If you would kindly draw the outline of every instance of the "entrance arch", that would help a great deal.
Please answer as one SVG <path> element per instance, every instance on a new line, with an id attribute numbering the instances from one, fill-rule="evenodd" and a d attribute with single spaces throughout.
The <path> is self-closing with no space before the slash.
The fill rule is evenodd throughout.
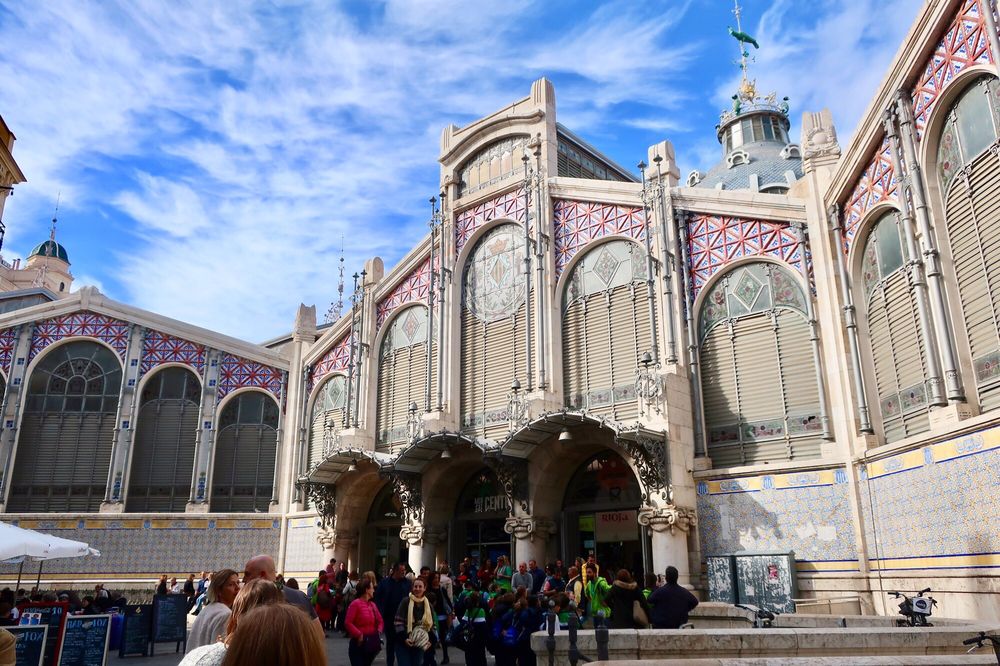
<path id="1" fill-rule="evenodd" d="M 647 560 L 647 540 L 638 521 L 638 511 L 642 503 L 642 491 L 634 473 L 628 463 L 617 453 L 608 448 L 591 456 L 578 466 L 566 487 L 562 507 L 562 549 L 568 562 L 578 555 L 584 557 L 593 553 L 605 572 L 625 567 L 635 575 L 643 573 Z"/>
<path id="2" fill-rule="evenodd" d="M 449 532 L 452 536 L 451 561 L 458 563 L 468 556 L 479 566 L 488 558 L 495 564 L 499 555 L 505 555 L 510 560 L 513 552 L 511 536 L 503 528 L 509 513 L 509 505 L 501 484 L 494 471 L 484 467 L 469 478 L 458 498 Z"/>
<path id="3" fill-rule="evenodd" d="M 360 560 L 364 569 L 370 569 L 382 575 L 386 574 L 390 566 L 397 562 L 407 562 L 409 548 L 407 543 L 400 539 L 400 531 L 403 525 L 403 506 L 393 489 L 392 483 L 385 483 L 373 500 L 366 523 L 362 531 Z"/>

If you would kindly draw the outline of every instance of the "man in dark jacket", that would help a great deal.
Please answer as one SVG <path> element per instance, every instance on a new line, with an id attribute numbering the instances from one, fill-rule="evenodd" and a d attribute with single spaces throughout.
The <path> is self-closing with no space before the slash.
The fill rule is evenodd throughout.
<path id="1" fill-rule="evenodd" d="M 382 580 L 378 585 L 374 596 L 376 604 L 383 618 L 394 618 L 399 607 L 403 600 L 409 596 L 411 589 L 411 582 L 405 577 L 406 571 L 406 565 L 402 563 L 396 563 L 393 567 L 391 576 Z M 393 666 L 395 662 L 395 646 L 397 641 L 402 641 L 406 639 L 406 635 L 398 636 L 391 620 L 385 622 L 386 656 L 387 666 Z"/>
<path id="2" fill-rule="evenodd" d="M 651 608 L 651 621 L 653 628 L 662 629 L 678 629 L 682 625 L 688 622 L 689 614 L 699 603 L 697 598 L 689 591 L 678 584 L 678 570 L 672 566 L 668 566 L 665 573 L 666 584 L 652 592 L 648 599 L 648 603 Z"/>

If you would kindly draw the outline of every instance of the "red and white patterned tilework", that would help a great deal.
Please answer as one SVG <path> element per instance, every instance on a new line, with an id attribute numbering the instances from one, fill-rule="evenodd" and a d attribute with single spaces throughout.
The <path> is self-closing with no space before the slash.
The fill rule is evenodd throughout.
<path id="1" fill-rule="evenodd" d="M 227 353 L 221 358 L 219 370 L 218 393 L 219 400 L 231 392 L 238 389 L 251 387 L 266 390 L 273 394 L 276 398 L 280 398 L 282 390 L 283 371 L 279 369 Z"/>
<path id="2" fill-rule="evenodd" d="M 786 223 L 693 213 L 688 220 L 688 249 L 691 266 L 691 280 L 692 298 L 696 297 L 700 290 L 714 274 L 736 259 L 755 256 L 770 256 L 781 260 L 801 270 L 797 233 Z"/>
<path id="3" fill-rule="evenodd" d="M 565 200 L 556 200 L 553 205 L 555 230 L 556 272 L 557 279 L 576 253 L 590 241 L 610 235 L 619 235 L 636 240 L 645 240 L 645 215 L 642 207 L 637 207 L 581 201 Z"/>
<path id="4" fill-rule="evenodd" d="M 16 328 L 9 328 L 0 331 L 0 369 L 2 369 L 4 376 L 9 378 L 14 351 L 17 341 Z"/>
<path id="5" fill-rule="evenodd" d="M 430 258 L 428 257 L 407 276 L 397 284 L 395 288 L 376 305 L 376 329 L 379 329 L 391 313 L 397 308 L 405 303 L 416 302 L 426 303 L 430 286 Z M 435 255 L 434 269 L 438 270 L 440 263 L 440 253 Z"/>
<path id="6" fill-rule="evenodd" d="M 506 218 L 523 224 L 525 211 L 524 188 L 520 187 L 515 190 L 505 193 L 471 208 L 464 210 L 457 215 L 455 227 L 455 241 L 456 255 L 462 249 L 472 235 L 478 228 L 495 219 Z"/>
<path id="7" fill-rule="evenodd" d="M 954 19 L 945 31 L 941 40 L 929 58 L 911 94 L 918 138 L 922 137 L 930 111 L 941 94 L 960 71 L 976 63 L 994 63 L 994 57 L 990 50 L 986 28 L 981 9 L 981 0 L 963 0 Z"/>
<path id="8" fill-rule="evenodd" d="M 885 137 L 880 148 L 864 171 L 859 177 L 848 199 L 843 213 L 844 235 L 844 253 L 848 252 L 857 232 L 859 224 L 867 211 L 880 202 L 888 200 L 898 200 L 897 179 L 892 163 L 889 140 Z"/>
<path id="9" fill-rule="evenodd" d="M 161 364 L 170 363 L 182 363 L 190 366 L 200 374 L 204 371 L 206 355 L 206 347 L 189 341 L 156 331 L 151 330 L 146 333 L 143 345 L 141 368 L 143 375 Z"/>
<path id="10" fill-rule="evenodd" d="M 81 311 L 38 322 L 35 326 L 31 341 L 28 362 L 48 346 L 65 338 L 80 336 L 86 336 L 98 339 L 110 345 L 118 354 L 120 358 L 124 359 L 128 345 L 129 323 L 96 313 Z"/>
<path id="11" fill-rule="evenodd" d="M 349 335 L 344 335 L 341 339 L 334 344 L 313 366 L 310 376 L 307 389 L 310 393 L 312 388 L 320 382 L 327 374 L 337 371 L 348 371 L 349 356 L 348 343 Z"/>

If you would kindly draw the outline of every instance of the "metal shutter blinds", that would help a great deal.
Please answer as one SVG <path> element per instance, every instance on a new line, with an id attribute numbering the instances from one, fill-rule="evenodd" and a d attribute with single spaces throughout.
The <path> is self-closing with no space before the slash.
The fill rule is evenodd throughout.
<path id="1" fill-rule="evenodd" d="M 315 416 L 311 424 L 308 461 L 308 466 L 311 467 L 319 463 L 324 459 L 323 452 L 323 448 L 324 428 L 327 421 L 331 424 L 335 425 L 337 430 L 343 429 L 344 410 L 343 407 L 325 411 L 319 411 Z"/>
<path id="2" fill-rule="evenodd" d="M 714 326 L 703 340 L 699 357 L 704 414 L 708 436 L 708 452 L 714 466 L 723 467 L 743 464 L 742 447 L 738 439 L 730 440 L 720 434 L 725 426 L 725 432 L 738 432 L 739 414 L 739 396 L 736 383 L 735 360 L 729 329 L 726 324 Z"/>
<path id="3" fill-rule="evenodd" d="M 761 422 L 783 421 L 784 407 L 774 328 L 770 315 L 765 313 L 745 317 L 735 322 L 733 343 L 736 366 L 736 376 L 743 427 L 744 453 L 745 463 L 749 464 L 787 458 L 783 433 L 750 437 L 749 430 L 758 428 Z"/>
<path id="4" fill-rule="evenodd" d="M 778 321 L 777 340 L 780 363 L 780 370 L 785 402 L 789 421 L 789 458 L 794 459 L 812 458 L 821 456 L 821 438 L 819 433 L 800 436 L 793 428 L 791 421 L 797 417 L 819 419 L 819 393 L 808 324 L 802 316 L 787 310 L 777 310 L 776 315 Z"/>
<path id="5" fill-rule="evenodd" d="M 184 512 L 190 492 L 198 424 L 198 405 L 186 399 L 152 400 L 141 407 L 139 411 L 132 458 L 126 511 Z"/>
<path id="6" fill-rule="evenodd" d="M 566 405 L 572 408 L 583 408 L 589 385 L 587 375 L 589 366 L 586 346 L 584 342 L 583 327 L 586 315 L 586 310 L 584 302 L 579 300 L 572 303 L 563 315 L 562 332 L 564 375 L 564 386 Z"/>
<path id="7" fill-rule="evenodd" d="M 229 426 L 217 432 L 216 438 L 214 463 L 212 475 L 212 488 L 211 511 L 230 511 L 232 490 L 235 477 L 233 468 L 236 452 L 237 426 Z"/>
<path id="8" fill-rule="evenodd" d="M 952 181 L 946 208 L 947 228 L 963 317 L 972 357 L 980 404 L 983 411 L 1000 406 L 1000 280 L 1000 252 L 995 251 L 1000 244 L 1000 207 L 996 203 L 1000 198 L 1000 161 L 988 150 L 977 157 L 969 166 L 971 170 L 968 186 L 961 175 Z"/>

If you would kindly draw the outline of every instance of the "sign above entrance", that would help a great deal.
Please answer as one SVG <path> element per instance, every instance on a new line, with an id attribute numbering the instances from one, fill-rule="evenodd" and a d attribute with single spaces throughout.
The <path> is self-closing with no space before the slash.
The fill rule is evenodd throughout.
<path id="1" fill-rule="evenodd" d="M 507 511 L 508 508 L 505 494 L 475 497 L 473 504 L 475 513 L 489 513 L 501 511 Z"/>
<path id="2" fill-rule="evenodd" d="M 625 511 L 618 511 L 596 512 L 595 517 L 595 537 L 597 542 L 616 542 L 637 540 L 638 536 L 637 510 L 627 510 Z"/>

